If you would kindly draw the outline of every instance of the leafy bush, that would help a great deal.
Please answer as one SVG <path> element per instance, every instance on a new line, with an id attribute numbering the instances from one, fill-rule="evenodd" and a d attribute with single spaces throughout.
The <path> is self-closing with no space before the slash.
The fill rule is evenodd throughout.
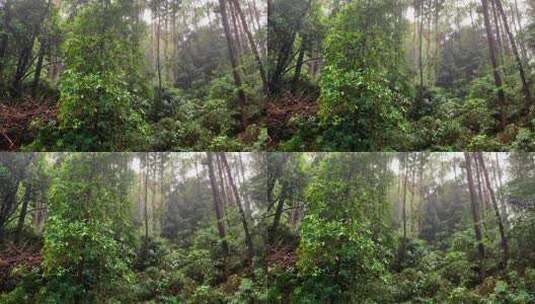
<path id="1" fill-rule="evenodd" d="M 440 270 L 440 274 L 445 278 L 457 286 L 461 286 L 472 283 L 476 280 L 477 276 L 473 269 L 475 268 L 475 264 L 467 259 L 465 252 L 451 251 L 446 254 L 443 266 Z"/>
<path id="2" fill-rule="evenodd" d="M 131 253 L 129 242 L 128 224 L 125 220 L 129 207 L 113 190 L 109 183 L 127 182 L 122 175 L 107 176 L 101 171 L 97 171 L 97 165 L 104 166 L 114 160 L 112 154 L 76 154 L 64 161 L 57 180 L 50 189 L 50 202 L 48 219 L 44 237 L 43 260 L 44 279 L 47 281 L 45 298 L 60 302 L 95 301 L 101 298 L 114 299 L 129 295 L 128 289 L 133 280 L 133 274 L 129 266 Z M 87 182 L 87 176 L 94 176 L 94 182 Z"/>
<path id="3" fill-rule="evenodd" d="M 296 296 L 301 299 L 313 299 L 320 302 L 331 301 L 353 301 L 360 297 L 370 296 L 370 287 L 377 279 L 384 280 L 385 267 L 384 262 L 377 258 L 379 246 L 372 241 L 369 228 L 359 223 L 348 224 L 326 220 L 314 215 L 309 215 L 304 218 L 301 230 L 302 231 L 298 263 L 299 274 L 303 280 L 303 286 Z"/>
<path id="4" fill-rule="evenodd" d="M 223 293 L 216 289 L 210 286 L 206 285 L 201 285 L 196 289 L 191 298 L 191 303 L 196 304 L 221 304 L 225 303 L 225 298 Z"/>
<path id="5" fill-rule="evenodd" d="M 481 303 L 481 301 L 480 297 L 476 295 L 476 294 L 464 287 L 457 287 L 452 290 L 449 294 L 448 299 L 447 297 L 447 302 L 453 304 L 476 304 Z"/>
<path id="6" fill-rule="evenodd" d="M 62 76 L 60 107 L 59 114 L 61 138 L 56 141 L 57 149 L 66 150 L 89 151 L 110 151 L 134 149 L 143 146 L 144 136 L 146 138 L 148 129 L 140 114 L 133 109 L 132 105 L 135 97 L 126 89 L 126 85 L 115 75 L 106 73 L 86 74 L 81 74 L 68 69 Z"/>
<path id="7" fill-rule="evenodd" d="M 399 140 L 407 127 L 402 111 L 399 106 L 405 102 L 396 92 L 390 89 L 388 83 L 383 75 L 372 70 L 357 70 L 345 71 L 334 66 L 327 66 L 322 75 L 322 91 L 320 115 L 326 130 L 323 138 L 333 149 L 361 151 L 380 150 L 403 144 Z"/>
<path id="8" fill-rule="evenodd" d="M 378 0 L 371 2 L 353 1 L 344 6 L 334 21 L 325 41 L 325 66 L 322 71 L 320 106 L 320 120 L 325 129 L 323 137 L 326 150 L 369 151 L 402 148 L 404 143 L 403 137 L 408 127 L 404 116 L 408 104 L 405 97 L 406 87 L 399 46 L 402 42 L 399 33 L 403 27 L 401 19 L 387 11 L 401 9 L 400 4 L 390 1 Z"/>

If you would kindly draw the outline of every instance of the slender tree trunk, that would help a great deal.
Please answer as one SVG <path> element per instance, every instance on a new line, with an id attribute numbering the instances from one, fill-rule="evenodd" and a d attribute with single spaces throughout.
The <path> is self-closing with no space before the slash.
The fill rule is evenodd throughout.
<path id="1" fill-rule="evenodd" d="M 226 238 L 226 234 L 224 222 L 224 218 L 223 209 L 214 171 L 213 162 L 213 152 L 207 152 L 207 161 L 209 177 L 211 186 L 214 204 L 214 208 L 216 215 L 217 227 L 219 236 L 221 240 L 222 247 L 225 258 L 230 255 L 228 244 Z"/>
<path id="2" fill-rule="evenodd" d="M 267 82 L 265 70 L 256 44 L 253 36 L 251 32 L 248 27 L 246 19 L 241 8 L 238 0 L 232 0 L 237 12 L 241 22 L 243 28 L 249 41 L 250 46 L 256 61 L 257 65 L 261 78 L 264 90 L 267 94 Z"/>
<path id="3" fill-rule="evenodd" d="M 497 53 L 498 61 L 499 59 L 501 54 L 505 53 L 505 48 L 503 44 L 502 43 L 501 32 L 500 23 L 498 18 L 498 14 L 496 8 L 495 0 L 491 0 L 492 11 L 494 24 L 495 24 L 496 31 Z"/>
<path id="4" fill-rule="evenodd" d="M 501 191 L 500 192 L 501 208 L 501 212 L 504 223 L 507 229 L 509 229 L 509 220 L 508 216 L 507 207 L 503 199 L 503 194 L 501 194 L 503 190 L 503 185 L 502 172 L 500 166 L 499 158 L 498 153 L 495 153 L 496 163 L 496 174 L 498 178 L 497 185 Z"/>
<path id="5" fill-rule="evenodd" d="M 505 108 L 506 104 L 505 95 L 503 88 L 503 84 L 499 69 L 498 64 L 496 53 L 496 44 L 490 21 L 489 11 L 488 0 L 481 0 L 482 4 L 484 19 L 485 26 L 489 48 L 490 58 L 492 66 L 495 83 L 497 90 L 497 94 L 498 102 L 500 109 L 500 127 L 503 131 L 506 125 L 506 117 Z"/>
<path id="6" fill-rule="evenodd" d="M 242 82 L 239 69 L 239 61 L 236 55 L 236 50 L 235 50 L 230 27 L 226 7 L 226 0 L 219 0 L 219 3 L 222 22 L 227 42 L 228 49 L 230 61 L 231 63 L 233 76 L 235 84 L 238 90 L 238 97 L 240 105 L 241 120 L 241 124 L 242 130 L 245 130 L 247 124 L 246 113 L 246 106 L 247 102 L 245 94 L 242 87 Z"/>
<path id="7" fill-rule="evenodd" d="M 164 1 L 165 5 L 164 16 L 164 30 L 163 41 L 164 45 L 163 49 L 163 53 L 164 63 L 163 61 L 164 69 L 164 77 L 168 77 L 169 73 L 169 69 L 168 66 L 170 61 L 169 58 L 169 10 L 168 1 Z"/>
<path id="8" fill-rule="evenodd" d="M 471 156 L 469 152 L 464 152 L 466 170 L 467 172 L 467 178 L 470 195 L 471 203 L 471 207 L 475 233 L 479 257 L 480 270 L 479 268 L 480 280 L 484 277 L 483 261 L 485 257 L 485 251 L 482 239 L 480 213 L 474 185 L 471 163 Z"/>
<path id="9" fill-rule="evenodd" d="M 238 190 L 234 181 L 232 177 L 231 172 L 225 153 L 220 153 L 220 157 L 225 168 L 227 176 L 235 198 L 241 218 L 242 224 L 244 231 L 245 236 L 245 240 L 248 251 L 248 262 L 252 262 L 254 255 L 254 248 L 252 238 L 249 229 L 245 212 L 244 211 Z"/>
<path id="10" fill-rule="evenodd" d="M 518 49 L 515 39 L 510 29 L 509 25 L 501 0 L 494 0 L 496 4 L 498 11 L 502 18 L 504 28 L 509 39 L 514 57 L 516 61 L 522 84 L 522 89 L 525 99 L 524 107 L 522 111 L 522 115 L 526 116 L 530 113 L 531 107 L 533 104 L 531 93 L 521 58 Z"/>
<path id="11" fill-rule="evenodd" d="M 145 245 L 149 244 L 148 243 L 149 230 L 148 217 L 148 180 L 149 172 L 148 153 L 145 153 L 144 158 L 145 159 L 144 164 L 145 165 L 144 172 L 144 212 L 145 234 Z"/>
<path id="12" fill-rule="evenodd" d="M 242 158 L 240 153 L 238 156 L 239 165 L 241 176 L 242 183 L 242 187 L 244 191 L 244 196 L 243 194 L 244 200 L 244 205 L 246 214 L 249 219 L 251 216 L 251 203 L 249 199 L 248 193 L 248 189 L 247 184 L 245 178 L 245 172 Z"/>
<path id="13" fill-rule="evenodd" d="M 402 222 L 403 236 L 398 249 L 398 265 L 400 269 L 405 259 L 407 242 L 407 207 L 406 209 L 407 201 L 407 194 L 408 172 L 408 154 L 405 152 L 403 162 L 403 167 L 399 172 L 404 171 L 403 176 L 403 195 L 401 203 L 402 203 Z"/>
<path id="14" fill-rule="evenodd" d="M 48 48 L 48 40 L 47 42 L 44 38 L 40 38 L 40 46 L 36 65 L 31 90 L 32 88 L 32 96 L 36 96 L 38 86 L 42 70 L 45 53 Z M 47 6 L 46 12 L 42 19 L 42 23 L 45 21 L 50 11 L 51 4 L 52 6 L 51 0 L 49 0 Z M 40 30 L 36 30 L 37 33 Z"/>
<path id="15" fill-rule="evenodd" d="M 8 34 L 11 30 L 10 24 L 11 22 L 11 0 L 6 0 L 4 6 L 3 31 L 6 31 L 2 35 L 0 39 L 0 76 L 4 75 L 3 74 L 4 62 L 5 64 L 9 40 L 9 34 Z"/>
<path id="16" fill-rule="evenodd" d="M 521 36 L 520 42 L 519 42 L 523 57 L 524 60 L 527 60 L 528 56 L 528 53 L 526 47 L 526 43 L 524 37 L 524 31 L 522 23 L 522 17 L 521 17 L 518 5 L 518 0 L 515 0 L 514 3 L 514 13 L 513 13 L 516 17 L 516 22 L 518 27 L 517 32 L 517 36 Z"/>
<path id="17" fill-rule="evenodd" d="M 485 214 L 486 204 L 485 198 L 484 198 L 482 185 L 481 178 L 481 174 L 478 162 L 475 162 L 476 176 L 477 180 L 478 200 L 481 204 L 481 208 L 483 209 L 483 214 Z"/>
<path id="18" fill-rule="evenodd" d="M 230 194 L 227 190 L 228 188 L 226 184 L 224 175 L 223 174 L 223 170 L 221 166 L 221 163 L 219 154 L 215 154 L 216 158 L 217 171 L 220 182 L 220 186 L 222 201 L 222 206 L 228 206 L 231 200 Z"/>
<path id="19" fill-rule="evenodd" d="M 154 11 L 157 15 L 157 19 L 156 40 L 156 60 L 157 64 L 158 84 L 158 102 L 162 103 L 161 102 L 162 84 L 161 62 L 160 47 L 161 25 L 161 20 L 160 11 L 159 7 Z"/>
<path id="20" fill-rule="evenodd" d="M 419 13 L 419 22 L 418 20 L 419 26 L 418 25 L 419 31 L 419 48 L 418 55 L 419 53 L 418 62 L 419 68 L 420 84 L 420 89 L 419 87 L 420 94 L 423 90 L 424 84 L 424 76 L 423 55 L 423 24 L 424 26 L 423 17 L 423 10 L 424 6 L 422 0 L 420 0 Z"/>
<path id="21" fill-rule="evenodd" d="M 175 8 L 172 9 L 171 26 L 171 40 L 172 44 L 171 53 L 171 62 L 173 62 L 178 59 L 177 58 L 177 49 L 178 39 L 176 29 L 177 25 L 176 24 L 176 18 L 177 20 L 176 12 Z M 173 63 L 170 67 L 169 70 L 169 74 L 171 83 L 175 84 L 176 80 L 176 64 Z"/>
<path id="22" fill-rule="evenodd" d="M 234 41 L 237 46 L 235 50 L 236 50 L 238 59 L 239 58 L 241 58 L 240 52 L 245 52 L 245 49 L 242 42 L 241 35 L 237 21 L 236 13 L 234 9 L 233 8 L 232 2 L 229 2 L 228 7 L 228 12 L 230 15 L 232 23 L 232 27 L 233 31 Z M 229 0 L 227 1 L 231 1 L 233 0 Z"/>
<path id="23" fill-rule="evenodd" d="M 275 213 L 274 219 L 272 224 L 270 228 L 269 229 L 269 243 L 273 243 L 277 237 L 279 224 L 284 210 L 284 204 L 286 200 L 286 197 L 288 189 L 288 185 L 286 181 L 282 181 L 282 188 L 278 198 L 278 204 Z"/>
<path id="24" fill-rule="evenodd" d="M 499 228 L 501 240 L 501 246 L 503 254 L 502 259 L 501 268 L 506 270 L 509 257 L 509 253 L 508 240 L 505 231 L 504 225 L 502 220 L 495 195 L 491 185 L 487 170 L 485 166 L 484 159 L 482 154 L 483 153 L 479 152 L 476 154 L 480 164 L 483 172 L 483 176 L 485 180 L 486 186 L 489 192 L 492 202 L 496 218 Z"/>
<path id="25" fill-rule="evenodd" d="M 409 206 L 408 226 L 409 230 L 408 233 L 410 236 L 414 236 L 414 206 L 415 186 L 415 171 L 414 166 L 413 166 L 410 171 L 410 180 L 411 178 L 410 186 L 409 195 L 410 193 Z"/>
<path id="26" fill-rule="evenodd" d="M 407 160 L 405 157 L 404 164 L 404 172 L 405 170 L 404 177 L 403 190 L 402 211 L 403 231 L 403 239 L 405 240 L 407 237 L 407 216 L 406 211 L 407 191 L 408 171 L 408 165 Z"/>
<path id="27" fill-rule="evenodd" d="M 298 82 L 300 78 L 306 49 L 306 41 L 304 37 L 302 37 L 302 39 L 300 47 L 296 65 L 295 72 L 292 83 L 292 88 L 295 94 L 295 92 L 298 86 Z"/>
<path id="28" fill-rule="evenodd" d="M 47 47 L 45 42 L 43 40 L 42 42 L 39 51 L 38 57 L 35 69 L 33 82 L 32 85 L 32 95 L 35 96 L 37 92 L 38 86 L 39 83 L 42 70 L 44 57 L 46 48 Z"/>
<path id="29" fill-rule="evenodd" d="M 252 7 L 254 12 L 254 16 L 259 29 L 261 26 L 260 17 L 260 13 L 258 9 L 256 4 L 256 0 L 252 0 Z M 272 6 L 271 0 L 268 0 L 268 12 L 270 11 L 270 7 Z"/>
<path id="30" fill-rule="evenodd" d="M 15 243 L 18 244 L 20 240 L 26 217 L 29 203 L 32 192 L 32 186 L 30 182 L 26 186 L 23 202 L 21 209 L 20 214 L 18 221 L 15 237 Z"/>
<path id="31" fill-rule="evenodd" d="M 31 60 L 33 47 L 35 43 L 35 36 L 34 36 L 30 45 L 23 49 L 19 56 L 16 69 L 15 74 L 13 78 L 12 85 L 13 95 L 19 97 L 22 93 L 22 82 L 29 67 L 31 63 L 30 60 Z"/>
<path id="32" fill-rule="evenodd" d="M 419 172 L 418 177 L 419 175 L 418 181 L 419 179 L 419 192 L 421 199 L 422 203 L 425 199 L 425 193 L 426 195 L 424 178 L 425 168 L 425 159 L 421 158 L 420 161 Z M 421 231 L 422 225 L 423 227 L 422 218 L 422 211 L 421 213 L 419 209 L 418 216 L 418 231 Z"/>

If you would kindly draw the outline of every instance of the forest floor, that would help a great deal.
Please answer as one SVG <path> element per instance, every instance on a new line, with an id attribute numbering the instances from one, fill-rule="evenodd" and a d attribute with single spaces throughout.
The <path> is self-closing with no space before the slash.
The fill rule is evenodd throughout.
<path id="1" fill-rule="evenodd" d="M 17 151 L 22 145 L 30 143 L 33 139 L 33 124 L 37 121 L 46 124 L 57 119 L 57 107 L 46 100 L 36 100 L 31 97 L 25 97 L 22 102 L 12 105 L 0 103 L 0 150 L 7 151 Z"/>
<path id="2" fill-rule="evenodd" d="M 283 141 L 289 139 L 297 130 L 299 126 L 296 122 L 315 118 L 319 109 L 319 106 L 316 94 L 294 93 L 287 91 L 282 94 L 268 101 L 266 106 L 267 116 L 267 124 L 270 138 L 269 149 L 272 150 L 276 150 L 278 145 Z"/>
<path id="3" fill-rule="evenodd" d="M 17 245 L 10 242 L 5 245 L 5 247 L 0 250 L 0 292 L 13 289 L 17 282 L 13 278 L 13 272 L 22 268 L 31 269 L 34 267 L 40 267 L 43 257 L 42 257 L 40 245 L 37 245 L 32 241 Z"/>
<path id="4" fill-rule="evenodd" d="M 296 248 L 292 248 L 291 246 L 281 246 L 277 247 L 273 247 L 269 248 L 266 258 L 266 262 L 268 266 L 278 265 L 286 269 L 295 267 L 297 259 L 297 255 Z"/>

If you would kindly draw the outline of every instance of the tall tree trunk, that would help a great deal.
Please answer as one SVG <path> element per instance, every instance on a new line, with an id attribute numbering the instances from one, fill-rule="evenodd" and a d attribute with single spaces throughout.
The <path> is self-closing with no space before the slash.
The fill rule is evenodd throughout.
<path id="1" fill-rule="evenodd" d="M 522 18 L 520 14 L 518 3 L 518 0 L 514 0 L 514 11 L 513 13 L 516 17 L 516 22 L 518 27 L 517 30 L 517 36 L 521 36 L 520 42 L 519 42 L 523 57 L 524 60 L 527 60 L 528 56 L 528 53 L 526 47 L 526 43 L 524 38 L 524 31 L 522 23 Z"/>
<path id="2" fill-rule="evenodd" d="M 157 64 L 158 86 L 158 92 L 157 96 L 158 98 L 158 102 L 161 103 L 162 85 L 161 61 L 160 49 L 161 27 L 161 22 L 160 9 L 159 7 L 154 11 L 157 15 L 157 19 L 156 40 L 156 60 Z"/>
<path id="3" fill-rule="evenodd" d="M 501 240 L 501 246 L 503 254 L 502 256 L 501 269 L 506 269 L 509 257 L 509 253 L 508 240 L 505 231 L 504 225 L 502 220 L 495 195 L 491 185 L 487 170 L 485 166 L 484 159 L 482 154 L 480 151 L 476 154 L 482 169 L 484 179 L 491 198 L 497 222 L 498 222 L 499 229 Z"/>
<path id="4" fill-rule="evenodd" d="M 245 236 L 245 240 L 248 251 L 248 263 L 252 262 L 254 255 L 254 248 L 252 238 L 249 229 L 245 213 L 242 204 L 238 190 L 234 181 L 232 177 L 231 172 L 225 153 L 220 153 L 220 157 L 225 168 L 227 176 L 235 198 L 241 218 L 242 224 L 244 231 Z"/>
<path id="5" fill-rule="evenodd" d="M 20 213 L 17 226 L 15 237 L 15 244 L 19 244 L 20 239 L 21 235 L 24 225 L 27 213 L 28 207 L 32 192 L 32 186 L 29 182 L 26 186 L 23 202 Z"/>
<path id="6" fill-rule="evenodd" d="M 227 13 L 225 0 L 219 0 L 220 12 L 228 48 L 229 56 L 231 64 L 234 81 L 238 91 L 238 97 L 240 105 L 241 121 L 241 126 L 242 130 L 245 130 L 247 124 L 246 111 L 246 106 L 247 102 L 245 94 L 242 87 L 242 82 L 240 73 L 239 68 L 239 61 L 236 55 L 236 50 L 235 50 L 228 18 Z"/>
<path id="7" fill-rule="evenodd" d="M 467 178 L 470 195 L 471 202 L 471 206 L 474 228 L 476 239 L 479 257 L 479 268 L 480 280 L 484 277 L 483 261 L 485 257 L 485 251 L 482 239 L 481 224 L 479 206 L 476 195 L 473 178 L 471 160 L 471 156 L 469 152 L 464 152 L 466 170 L 467 172 Z"/>
<path id="8" fill-rule="evenodd" d="M 525 99 L 524 107 L 523 108 L 522 113 L 525 117 L 530 113 L 530 109 L 533 104 L 531 93 L 521 58 L 518 49 L 515 39 L 510 29 L 509 25 L 501 0 L 494 0 L 496 4 L 498 11 L 502 18 L 504 28 L 509 39 L 515 60 L 516 61 L 522 84 L 522 89 Z"/>
<path id="9" fill-rule="evenodd" d="M 475 162 L 476 176 L 477 180 L 478 200 L 481 204 L 481 206 L 483 213 L 481 214 L 485 214 L 485 212 L 484 212 L 487 206 L 486 207 L 486 202 L 484 197 L 481 179 L 481 174 L 478 162 Z"/>
<path id="10" fill-rule="evenodd" d="M 408 207 L 409 205 L 408 228 L 408 233 L 410 236 L 414 236 L 414 207 L 415 185 L 415 172 L 414 165 L 410 170 L 409 177 L 410 175 L 410 188 L 409 192 L 410 196 Z"/>
<path id="11" fill-rule="evenodd" d="M 171 24 L 171 46 L 172 44 L 171 51 L 171 62 L 173 62 L 178 59 L 177 58 L 177 48 L 178 40 L 176 28 L 177 27 L 176 22 L 177 17 L 176 14 L 176 9 L 174 8 L 172 9 Z M 169 69 L 169 78 L 172 84 L 175 84 L 176 80 L 176 65 L 172 64 Z"/>
<path id="12" fill-rule="evenodd" d="M 38 87 L 42 70 L 45 51 L 47 47 L 46 43 L 43 40 L 40 47 L 36 65 L 34 75 L 32 86 L 32 95 L 35 97 Z"/>
<path id="13" fill-rule="evenodd" d="M 405 156 L 404 165 L 404 171 L 405 171 L 404 175 L 403 192 L 402 207 L 402 211 L 403 231 L 403 235 L 404 241 L 407 237 L 407 216 L 406 211 L 407 191 L 408 171 L 408 166 L 407 157 L 409 156 Z"/>
<path id="14" fill-rule="evenodd" d="M 163 49 L 164 67 L 164 77 L 167 77 L 169 74 L 169 70 L 168 66 L 170 61 L 169 58 L 169 3 L 168 1 L 164 1 L 165 5 L 164 16 L 164 30 L 163 41 L 164 45 Z"/>
<path id="15" fill-rule="evenodd" d="M 296 65 L 295 72 L 292 83 L 292 90 L 295 92 L 298 86 L 298 82 L 300 78 L 303 64 L 304 63 L 304 59 L 306 48 L 306 41 L 304 37 L 302 37 L 302 39 L 300 47 Z"/>
<path id="16" fill-rule="evenodd" d="M 145 245 L 149 244 L 148 243 L 149 230 L 148 217 L 148 182 L 149 170 L 148 153 L 145 153 L 144 158 L 145 159 L 144 164 L 145 165 L 144 172 L 144 213 L 145 235 Z M 146 246 L 145 247 L 147 250 Z"/>
<path id="17" fill-rule="evenodd" d="M 493 19 L 495 25 L 496 31 L 497 52 L 498 61 L 499 59 L 501 54 L 505 53 L 505 47 L 502 43 L 501 32 L 500 22 L 498 18 L 498 15 L 496 7 L 495 0 L 491 0 L 492 11 Z"/>
<path id="18" fill-rule="evenodd" d="M 243 28 L 249 41 L 250 46 L 256 61 L 257 65 L 261 78 L 264 90 L 267 94 L 267 82 L 265 70 L 256 44 L 253 36 L 249 28 L 244 14 L 241 8 L 238 0 L 232 0 L 237 12 L 241 22 Z"/>
<path id="19" fill-rule="evenodd" d="M 424 7 L 423 2 L 424 1 L 420 0 L 418 12 L 418 21 L 419 27 L 418 25 L 419 31 L 418 33 L 419 37 L 419 48 L 418 55 L 419 53 L 418 62 L 419 68 L 420 86 L 419 91 L 421 95 L 423 90 L 424 84 L 424 76 L 423 55 L 423 28 L 424 24 L 423 19 L 423 11 Z"/>
<path id="20" fill-rule="evenodd" d="M 481 0 L 482 4 L 484 19 L 485 26 L 489 48 L 490 58 L 493 70 L 493 74 L 497 90 L 497 94 L 498 102 L 500 109 L 500 127 L 503 131 L 506 125 L 506 115 L 505 110 L 506 103 L 505 94 L 503 88 L 503 84 L 497 60 L 496 51 L 496 44 L 490 21 L 489 11 L 488 0 Z"/>
<path id="21" fill-rule="evenodd" d="M 261 27 L 260 16 L 261 15 L 258 9 L 256 4 L 256 0 L 252 0 L 252 8 L 254 12 L 254 16 L 258 27 L 259 29 Z M 270 8 L 272 5 L 271 0 L 268 0 L 268 14 L 270 9 Z"/>
<path id="22" fill-rule="evenodd" d="M 223 208 L 220 196 L 214 171 L 213 162 L 213 152 L 207 152 L 207 161 L 210 183 L 212 191 L 214 205 L 214 209 L 216 214 L 217 227 L 219 236 L 221 240 L 222 247 L 225 258 L 230 255 L 228 244 L 226 238 L 226 233 L 225 229 L 224 220 Z"/>
<path id="23" fill-rule="evenodd" d="M 497 183 L 496 183 L 500 190 L 501 210 L 502 217 L 505 225 L 508 230 L 509 228 L 509 220 L 508 216 L 507 207 L 503 199 L 503 184 L 502 173 L 500 165 L 498 153 L 495 153 L 496 165 L 496 174 L 498 179 Z"/>
<path id="24" fill-rule="evenodd" d="M 223 174 L 223 171 L 219 154 L 216 154 L 216 158 L 217 172 L 218 174 L 221 193 L 222 201 L 222 205 L 223 207 L 228 206 L 231 200 L 230 194 L 227 190 L 228 188 L 226 184 L 225 178 Z"/>
<path id="25" fill-rule="evenodd" d="M 22 82 L 30 65 L 31 65 L 31 60 L 33 48 L 35 41 L 35 37 L 33 37 L 31 44 L 23 49 L 19 55 L 16 70 L 13 79 L 12 83 L 12 87 L 13 95 L 19 97 L 22 93 Z"/>
<path id="26" fill-rule="evenodd" d="M 408 155 L 409 154 L 405 153 L 403 163 L 403 172 L 404 170 L 403 179 L 403 187 L 402 210 L 402 221 L 403 237 L 400 243 L 398 257 L 398 262 L 400 269 L 405 259 L 406 250 L 407 242 L 407 207 L 406 209 L 407 201 L 407 196 L 408 170 Z"/>
<path id="27" fill-rule="evenodd" d="M 278 204 L 275 213 L 273 222 L 269 229 L 268 234 L 268 241 L 272 244 L 276 239 L 278 233 L 278 229 L 282 216 L 284 209 L 284 203 L 285 203 L 288 190 L 288 186 L 289 186 L 285 180 L 283 180 L 282 183 L 282 188 L 280 193 L 278 199 L 277 198 Z"/>
<path id="28" fill-rule="evenodd" d="M 247 184 L 245 178 L 245 171 L 241 154 L 240 152 L 238 155 L 239 166 L 241 177 L 242 182 L 242 186 L 244 193 L 243 198 L 244 196 L 244 207 L 247 217 L 250 218 L 251 216 L 251 203 L 249 199 L 248 193 L 248 189 Z"/>
<path id="29" fill-rule="evenodd" d="M 37 61 L 34 73 L 34 76 L 31 88 L 32 92 L 32 96 L 36 96 L 38 86 L 42 70 L 45 53 L 48 48 L 48 41 L 43 36 L 40 40 L 40 46 L 37 57 Z M 42 23 L 45 21 L 50 11 L 52 3 L 51 0 L 49 0 L 47 5 L 46 12 L 42 19 Z M 38 28 L 36 31 L 37 32 L 41 31 Z"/>
<path id="30" fill-rule="evenodd" d="M 6 59 L 7 52 L 9 40 L 9 34 L 8 34 L 11 30 L 10 24 L 11 22 L 11 0 L 6 0 L 4 7 L 3 30 L 6 32 L 2 34 L 0 41 L 0 76 L 3 76 L 3 70 Z"/>
<path id="31" fill-rule="evenodd" d="M 229 2 L 228 7 L 228 12 L 230 15 L 232 23 L 232 27 L 233 31 L 234 41 L 237 46 L 236 49 L 238 59 L 241 58 L 241 53 L 246 51 L 244 46 L 243 43 L 241 36 L 240 28 L 237 21 L 236 11 L 235 10 L 232 2 Z M 233 0 L 228 0 L 231 1 Z"/>

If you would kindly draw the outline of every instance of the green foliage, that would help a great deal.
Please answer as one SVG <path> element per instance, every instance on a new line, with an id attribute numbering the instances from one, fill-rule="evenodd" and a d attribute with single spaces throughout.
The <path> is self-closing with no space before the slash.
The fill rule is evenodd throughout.
<path id="1" fill-rule="evenodd" d="M 370 232 L 367 227 L 357 223 L 351 225 L 322 219 L 316 215 L 308 215 L 303 221 L 298 264 L 299 274 L 304 280 L 302 288 L 298 289 L 295 296 L 298 299 L 308 299 L 307 301 L 314 303 L 320 303 L 328 301 L 344 301 L 351 302 L 361 297 L 367 297 L 372 296 L 370 286 L 376 283 L 377 278 L 386 281 L 384 261 L 378 259 L 380 247 L 372 241 Z"/>
<path id="2" fill-rule="evenodd" d="M 302 284 L 294 291 L 294 298 L 297 303 L 353 302 L 360 298 L 373 298 L 378 295 L 377 290 L 383 288 L 388 280 L 387 268 L 389 252 L 388 243 L 388 233 L 370 225 L 370 219 L 365 211 L 382 204 L 385 194 L 380 191 L 372 191 L 376 182 L 380 180 L 384 181 L 387 175 L 372 177 L 364 173 L 346 181 L 332 180 L 319 172 L 329 172 L 346 176 L 348 170 L 359 170 L 351 166 L 365 165 L 364 160 L 367 156 L 348 156 L 348 162 L 342 167 L 328 166 L 341 160 L 335 155 L 331 158 L 327 158 L 318 171 L 319 175 L 309 186 L 306 191 L 306 199 L 310 204 L 309 211 L 303 220 L 300 231 L 301 235 L 298 252 L 297 268 Z"/>
<path id="3" fill-rule="evenodd" d="M 512 147 L 517 151 L 531 151 L 535 150 L 535 133 L 530 130 L 526 128 L 522 128 L 518 131 L 518 135 L 517 135 L 515 140 L 512 144 Z"/>
<path id="4" fill-rule="evenodd" d="M 323 118 L 322 122 L 328 128 L 324 134 L 324 140 L 328 143 L 332 143 L 332 149 L 367 151 L 372 150 L 383 150 L 390 147 L 390 143 L 398 142 L 406 127 L 403 115 L 398 106 L 404 102 L 400 100 L 399 95 L 390 89 L 383 75 L 375 73 L 372 69 L 346 71 L 329 65 L 324 71 L 322 81 L 321 114 Z"/>
<path id="5" fill-rule="evenodd" d="M 78 10 L 71 24 L 64 46 L 66 68 L 60 79 L 59 124 L 58 129 L 42 131 L 34 146 L 35 150 L 48 149 L 87 151 L 111 151 L 137 149 L 142 148 L 148 131 L 143 116 L 137 107 L 143 97 L 140 92 L 137 68 L 139 51 L 131 48 L 138 38 L 135 33 L 136 25 L 123 16 L 128 14 L 133 7 L 125 2 L 116 2 L 106 6 L 97 2 L 89 2 Z"/>
<path id="6" fill-rule="evenodd" d="M 63 74 L 61 89 L 60 128 L 63 136 L 56 142 L 57 148 L 61 150 L 74 148 L 75 150 L 90 151 L 102 150 L 100 151 L 123 150 L 138 147 L 143 147 L 143 141 L 147 134 L 147 128 L 141 115 L 132 109 L 133 102 L 135 97 L 128 91 L 126 83 L 120 81 L 116 74 L 83 74 L 68 70 Z"/>
<path id="7" fill-rule="evenodd" d="M 236 89 L 228 75 L 213 79 L 208 85 L 207 92 L 197 97 L 191 96 L 191 92 L 174 91 L 170 90 L 165 93 L 166 102 L 168 105 L 165 111 L 172 113 L 172 117 L 164 117 L 152 125 L 152 130 L 150 140 L 150 146 L 160 150 L 196 151 L 200 150 L 221 151 L 262 150 L 267 141 L 267 130 L 256 124 L 250 124 L 243 134 L 246 141 L 237 139 L 235 135 L 239 127 L 238 113 L 236 102 Z M 254 111 L 250 111 L 251 115 L 255 115 Z M 254 100 L 249 101 L 256 104 Z"/>
<path id="8" fill-rule="evenodd" d="M 242 278 L 240 284 L 238 291 L 233 295 L 228 303 L 232 304 L 249 303 L 266 303 L 267 298 L 266 291 L 263 285 L 256 283 L 251 280 L 247 278 Z"/>
<path id="9" fill-rule="evenodd" d="M 406 132 L 407 124 L 404 116 L 406 101 L 404 94 L 404 82 L 402 74 L 401 54 L 398 47 L 401 37 L 399 33 L 403 26 L 395 14 L 388 13 L 389 9 L 399 6 L 389 1 L 375 1 L 371 3 L 363 1 L 354 1 L 345 6 L 337 16 L 325 42 L 325 66 L 322 73 L 320 105 L 320 117 L 325 129 L 324 139 L 328 150 L 332 149 L 357 151 L 382 150 L 402 147 L 402 134 Z"/>
<path id="10" fill-rule="evenodd" d="M 43 263 L 44 277 L 47 281 L 45 295 L 45 299 L 70 303 L 84 299 L 90 302 L 102 298 L 114 299 L 128 294 L 127 287 L 133 279 L 129 264 L 128 229 L 127 224 L 119 220 L 128 210 L 128 206 L 110 187 L 109 181 L 98 168 L 111 161 L 110 155 L 88 154 L 90 155 L 76 155 L 66 160 L 54 183 L 50 192 L 50 215 L 47 221 L 47 228 L 45 232 L 44 259 Z M 87 176 L 93 177 L 88 182 Z"/>
<path id="11" fill-rule="evenodd" d="M 464 287 L 457 287 L 452 290 L 449 295 L 447 299 L 448 303 L 461 304 L 474 304 L 481 303 L 480 296 L 479 298 L 476 294 Z"/>
<path id="12" fill-rule="evenodd" d="M 466 254 L 463 252 L 452 251 L 447 253 L 444 259 L 444 263 L 441 270 L 441 275 L 445 278 L 451 282 L 456 285 L 465 285 L 474 282 L 476 278 L 475 268 L 475 264 L 467 259 Z"/>
<path id="13" fill-rule="evenodd" d="M 56 44 L 62 39 L 62 30 L 60 26 L 59 14 L 57 9 L 45 0 L 18 0 L 3 2 L 0 14 L 0 43 L 1 47 L 0 64 L 0 101 L 20 101 L 22 96 L 31 92 L 34 97 L 41 95 L 48 97 L 54 96 L 54 90 L 50 90 L 44 82 L 41 86 L 34 87 L 35 67 L 35 59 L 40 56 L 56 55 L 51 46 Z"/>
<path id="14" fill-rule="evenodd" d="M 27 269 L 27 267 L 22 267 L 13 270 L 12 277 L 18 278 L 17 286 L 8 293 L 4 293 L 0 294 L 0 303 L 10 304 L 25 303 L 29 303 L 43 301 L 42 296 L 39 292 L 45 282 L 43 279 L 42 270 L 38 267 L 32 267 L 31 269 Z"/>

